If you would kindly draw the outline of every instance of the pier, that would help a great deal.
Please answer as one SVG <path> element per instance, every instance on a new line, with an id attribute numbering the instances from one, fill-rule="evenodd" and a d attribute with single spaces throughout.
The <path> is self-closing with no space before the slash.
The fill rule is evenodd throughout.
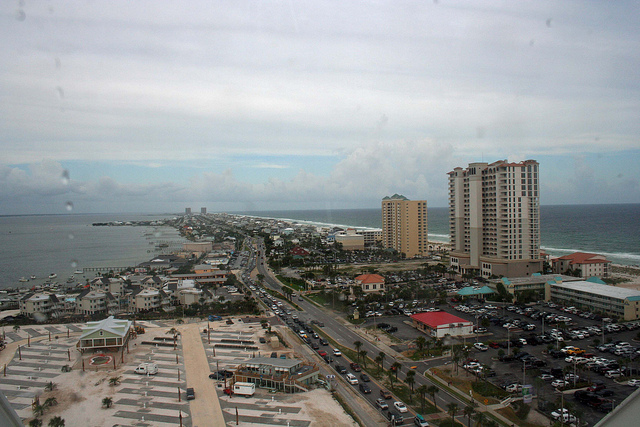
<path id="1" fill-rule="evenodd" d="M 123 267 L 86 267 L 82 268 L 83 273 L 88 272 L 107 272 L 111 271 L 118 272 L 123 271 L 129 268 L 131 268 L 131 266 L 127 266 Z"/>

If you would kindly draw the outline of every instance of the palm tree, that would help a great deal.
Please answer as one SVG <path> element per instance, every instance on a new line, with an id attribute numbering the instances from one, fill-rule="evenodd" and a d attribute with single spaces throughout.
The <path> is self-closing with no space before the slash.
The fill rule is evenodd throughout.
<path id="1" fill-rule="evenodd" d="M 111 407 L 113 403 L 113 401 L 111 397 L 106 397 L 102 399 L 102 406 L 107 409 Z"/>
<path id="2" fill-rule="evenodd" d="M 121 381 L 121 377 L 119 376 L 115 377 L 111 377 L 109 380 L 109 385 L 111 386 L 115 386 L 119 385 Z"/>
<path id="3" fill-rule="evenodd" d="M 439 391 L 439 388 L 435 385 L 432 385 L 428 386 L 426 391 L 431 395 L 433 404 L 437 409 L 436 399 L 436 395 Z"/>
<path id="4" fill-rule="evenodd" d="M 447 411 L 447 412 L 451 417 L 453 425 L 454 423 L 455 425 L 455 416 L 458 410 L 458 405 L 455 403 L 450 403 L 446 405 Z"/>
<path id="5" fill-rule="evenodd" d="M 48 397 L 43 404 L 43 407 L 46 409 L 52 406 L 56 406 L 58 403 L 57 399 L 54 397 Z"/>
<path id="6" fill-rule="evenodd" d="M 429 340 L 425 340 L 425 347 L 427 351 L 427 355 L 430 356 L 430 348 L 434 343 L 430 338 Z"/>
<path id="7" fill-rule="evenodd" d="M 167 334 L 172 334 L 174 337 L 178 335 L 179 334 L 178 330 L 174 327 L 171 328 L 171 329 L 167 331 Z"/>
<path id="8" fill-rule="evenodd" d="M 426 394 L 429 393 L 429 388 L 426 384 L 422 384 L 424 385 L 419 386 L 416 391 L 419 393 L 421 400 L 421 412 L 423 412 L 424 414 L 425 398 Z"/>
<path id="9" fill-rule="evenodd" d="M 377 362 L 379 359 L 379 369 L 383 368 L 384 364 L 384 361 L 386 357 L 386 355 L 384 352 L 380 352 L 376 360 Z"/>
<path id="10" fill-rule="evenodd" d="M 59 416 L 55 416 L 49 420 L 48 427 L 65 427 L 65 421 Z"/>
<path id="11" fill-rule="evenodd" d="M 33 418 L 29 423 L 29 427 L 41 427 L 42 425 L 42 420 L 38 418 Z"/>
<path id="12" fill-rule="evenodd" d="M 362 362 L 364 367 L 366 368 L 367 362 L 367 350 L 360 350 L 359 352 L 359 356 L 362 357 Z"/>
<path id="13" fill-rule="evenodd" d="M 14 325 L 13 328 L 14 332 L 17 333 L 19 333 L 17 332 L 21 329 L 19 325 Z"/>
<path id="14" fill-rule="evenodd" d="M 42 405 L 38 404 L 36 404 L 32 406 L 32 410 L 35 417 L 41 417 L 44 413 L 46 408 Z"/>
<path id="15" fill-rule="evenodd" d="M 48 382 L 45 387 L 45 391 L 53 391 L 57 386 L 56 384 L 52 382 Z"/>
<path id="16" fill-rule="evenodd" d="M 415 379 L 414 376 L 410 375 L 407 375 L 405 379 L 405 383 L 410 386 L 411 390 L 410 395 L 410 402 L 412 402 L 413 388 L 415 383 Z"/>
<path id="17" fill-rule="evenodd" d="M 409 370 L 406 375 L 405 382 L 407 382 L 407 384 L 410 384 L 406 381 L 410 378 L 414 379 L 413 383 L 415 383 L 415 378 L 416 372 L 415 370 Z M 411 386 L 411 392 L 413 392 L 413 386 Z"/>
<path id="18" fill-rule="evenodd" d="M 464 409 L 464 415 L 466 415 L 468 419 L 468 427 L 471 427 L 471 417 L 475 412 L 475 408 L 471 405 L 467 405 Z"/>
<path id="19" fill-rule="evenodd" d="M 482 427 L 482 426 L 485 422 L 486 417 L 484 413 L 482 412 L 475 412 L 477 413 L 473 417 L 476 423 L 476 427 Z"/>
<path id="20" fill-rule="evenodd" d="M 361 348 L 363 344 L 363 343 L 359 341 L 355 341 L 354 344 L 354 345 L 356 352 L 358 360 L 359 363 L 360 361 L 360 355 L 359 353 Z"/>
<path id="21" fill-rule="evenodd" d="M 422 353 L 424 349 L 426 342 L 426 341 L 425 337 L 421 336 L 420 336 L 416 339 L 415 343 L 419 353 Z"/>
<path id="22" fill-rule="evenodd" d="M 396 380 L 398 379 L 398 373 L 399 373 L 402 366 L 402 364 L 398 362 L 394 362 L 391 367 L 391 369 L 395 372 Z"/>
<path id="23" fill-rule="evenodd" d="M 393 371 L 387 371 L 386 373 L 390 382 L 391 386 L 390 388 L 393 390 L 394 388 L 394 381 L 396 380 L 396 376 L 395 378 Z"/>

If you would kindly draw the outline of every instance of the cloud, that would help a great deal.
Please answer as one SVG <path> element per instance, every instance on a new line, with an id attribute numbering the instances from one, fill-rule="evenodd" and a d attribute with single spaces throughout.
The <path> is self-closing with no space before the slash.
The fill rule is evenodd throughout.
<path id="1" fill-rule="evenodd" d="M 563 159 L 576 153 L 638 153 L 640 67 L 638 9 L 629 3 L 603 4 L 579 1 L 550 4 L 410 2 L 400 9 L 394 2 L 332 2 L 260 3 L 194 2 L 188 7 L 165 1 L 113 4 L 108 10 L 98 3 L 71 0 L 53 5 L 29 3 L 24 20 L 9 19 L 0 29 L 4 43 L 0 55 L 0 137 L 2 201 L 21 200 L 14 208 L 46 209 L 24 200 L 73 198 L 77 209 L 114 209 L 119 206 L 175 206 L 189 201 L 294 206 L 332 204 L 377 205 L 380 197 L 398 192 L 446 205 L 446 171 L 476 160 L 537 158 L 547 156 Z M 621 201 L 636 201 L 637 172 L 629 172 L 623 180 L 599 173 L 562 181 L 576 191 L 586 181 L 613 194 L 622 187 Z M 573 193 L 553 181 L 560 181 L 559 171 L 547 169 L 547 185 L 553 194 Z M 65 185 L 59 178 L 60 168 L 83 164 Z M 0 15 L 14 17 L 15 4 L 0 2 Z"/>

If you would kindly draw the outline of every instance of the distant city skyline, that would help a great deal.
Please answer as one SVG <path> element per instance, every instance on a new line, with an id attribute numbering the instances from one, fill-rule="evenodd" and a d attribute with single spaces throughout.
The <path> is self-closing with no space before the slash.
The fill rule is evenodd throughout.
<path id="1" fill-rule="evenodd" d="M 0 60 L 0 215 L 57 213 L 184 212 L 185 206 L 207 207 L 208 212 L 319 209 L 379 208 L 381 197 L 398 192 L 413 200 L 427 200 L 429 207 L 447 207 L 447 174 L 457 165 L 501 159 L 516 162 L 534 158 L 540 165 L 540 200 L 542 205 L 640 203 L 640 73 L 640 10 L 635 2 L 518 2 L 408 1 L 400 7 L 393 1 L 289 2 L 285 3 L 194 1 L 187 7 L 167 0 L 109 4 L 72 0 L 61 2 L 0 3 L 2 45 Z"/>

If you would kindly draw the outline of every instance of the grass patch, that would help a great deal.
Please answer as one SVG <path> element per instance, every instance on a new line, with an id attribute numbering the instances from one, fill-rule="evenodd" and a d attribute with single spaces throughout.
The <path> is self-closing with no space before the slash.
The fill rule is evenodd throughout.
<path id="1" fill-rule="evenodd" d="M 302 291 L 306 290 L 304 284 L 304 280 L 280 275 L 276 275 L 277 279 L 283 284 L 293 289 L 298 291 Z"/>
<path id="2" fill-rule="evenodd" d="M 510 407 L 501 408 L 496 410 L 501 415 L 513 422 L 516 425 L 523 427 L 537 427 L 546 426 L 546 424 L 537 424 L 522 420 L 516 415 L 516 411 Z"/>
<path id="3" fill-rule="evenodd" d="M 442 356 L 443 348 L 436 348 L 434 349 L 430 349 L 428 355 L 426 349 L 420 352 L 417 350 L 413 351 L 413 353 L 407 355 L 412 360 L 417 361 L 428 360 L 432 357 L 438 357 Z"/>

